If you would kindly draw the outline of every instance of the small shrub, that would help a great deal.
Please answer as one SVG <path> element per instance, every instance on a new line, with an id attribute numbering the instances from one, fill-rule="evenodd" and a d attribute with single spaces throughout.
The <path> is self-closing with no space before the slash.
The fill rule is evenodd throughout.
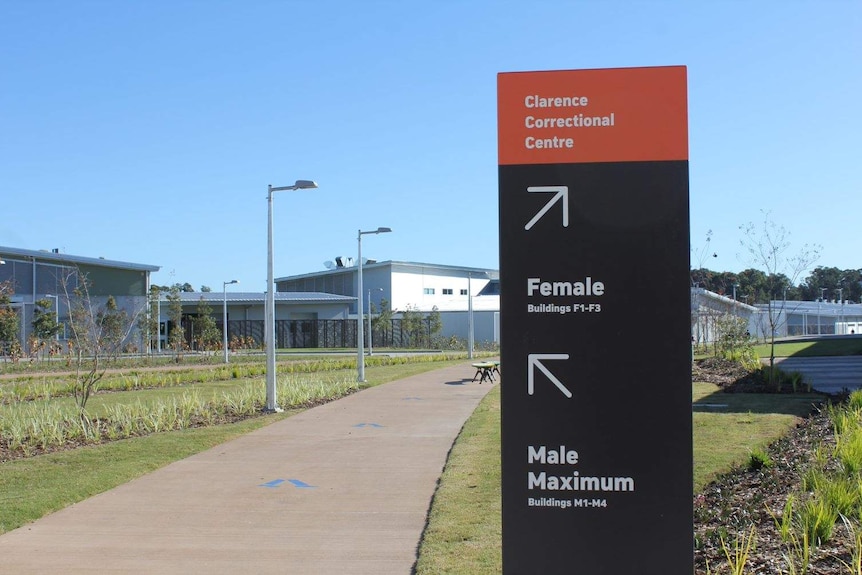
<path id="1" fill-rule="evenodd" d="M 748 462 L 748 470 L 755 471 L 765 468 L 769 468 L 774 466 L 774 462 L 766 451 L 761 449 L 755 449 L 751 451 Z"/>

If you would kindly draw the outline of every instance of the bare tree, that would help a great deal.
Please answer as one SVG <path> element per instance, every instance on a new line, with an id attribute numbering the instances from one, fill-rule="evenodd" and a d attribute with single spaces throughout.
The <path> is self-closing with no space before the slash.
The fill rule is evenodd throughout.
<path id="1" fill-rule="evenodd" d="M 775 384 L 774 366 L 776 333 L 781 324 L 786 321 L 784 290 L 797 283 L 797 279 L 819 259 L 821 247 L 805 245 L 793 255 L 788 255 L 791 246 L 789 238 L 790 234 L 783 226 L 776 225 L 770 218 L 770 212 L 764 210 L 762 222 L 758 224 L 750 223 L 739 227 L 744 236 L 740 241 L 742 247 L 748 252 L 752 265 L 759 267 L 766 274 L 767 308 L 767 320 L 770 342 L 769 383 Z"/>
<path id="2" fill-rule="evenodd" d="M 69 345 L 75 368 L 75 377 L 74 398 L 83 420 L 86 420 L 86 405 L 97 384 L 104 376 L 109 360 L 117 358 L 125 341 L 136 323 L 135 318 L 131 318 L 126 310 L 119 308 L 113 296 L 108 296 L 103 304 L 98 304 L 91 295 L 89 283 L 85 275 L 75 269 L 63 278 L 62 285 L 69 312 Z"/>

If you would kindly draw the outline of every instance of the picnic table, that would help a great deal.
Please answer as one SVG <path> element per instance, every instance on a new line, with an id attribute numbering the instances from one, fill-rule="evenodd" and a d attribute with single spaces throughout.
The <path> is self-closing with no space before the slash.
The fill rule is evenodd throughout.
<path id="1" fill-rule="evenodd" d="M 478 370 L 471 381 L 476 381 L 476 378 L 479 377 L 479 383 L 486 381 L 494 382 L 495 380 L 494 374 L 500 375 L 499 365 L 500 367 L 500 361 L 489 361 L 485 362 L 481 362 L 473 363 L 472 366 Z"/>

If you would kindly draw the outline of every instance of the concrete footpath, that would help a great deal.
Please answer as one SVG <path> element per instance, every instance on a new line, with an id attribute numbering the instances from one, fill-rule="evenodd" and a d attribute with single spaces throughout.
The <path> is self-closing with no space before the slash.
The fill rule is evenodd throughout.
<path id="1" fill-rule="evenodd" d="M 236 573 L 270 574 L 410 575 L 430 504 L 449 450 L 464 423 L 492 385 L 470 382 L 476 370 L 464 363 L 371 388 L 284 420 L 171 465 L 0 536 L 0 573 L 20 574 L 75 573 L 203 574 Z"/>

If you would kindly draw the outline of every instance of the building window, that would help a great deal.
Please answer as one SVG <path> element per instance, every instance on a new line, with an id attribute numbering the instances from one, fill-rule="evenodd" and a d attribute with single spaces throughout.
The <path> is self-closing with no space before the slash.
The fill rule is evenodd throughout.
<path id="1" fill-rule="evenodd" d="M 468 290 L 466 289 L 461 289 L 460 291 L 460 295 L 464 296 L 468 295 Z"/>
<path id="2" fill-rule="evenodd" d="M 443 288 L 442 290 L 442 294 L 445 295 L 453 295 L 453 289 L 449 288 Z"/>
<path id="3" fill-rule="evenodd" d="M 423 292 L 425 295 L 434 295 L 435 293 L 435 289 L 433 288 L 425 288 L 424 287 Z"/>

